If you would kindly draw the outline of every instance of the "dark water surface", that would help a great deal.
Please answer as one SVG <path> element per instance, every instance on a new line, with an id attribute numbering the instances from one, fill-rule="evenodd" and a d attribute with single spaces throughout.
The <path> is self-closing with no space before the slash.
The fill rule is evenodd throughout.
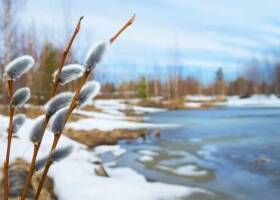
<path id="1" fill-rule="evenodd" d="M 148 116 L 148 122 L 159 123 L 178 124 L 179 128 L 161 129 L 161 137 L 157 139 L 153 137 L 149 138 L 145 141 L 131 142 L 132 143 L 124 142 L 122 145 L 129 151 L 121 159 L 118 164 L 124 166 L 129 166 L 146 176 L 150 181 L 160 181 L 172 184 L 177 184 L 204 188 L 214 192 L 217 197 L 204 199 L 225 199 L 248 200 L 276 200 L 280 199 L 280 109 L 242 108 L 243 109 L 216 108 L 218 109 L 185 111 L 171 111 L 153 114 Z M 153 160 L 138 160 L 141 156 L 141 150 L 147 150 L 157 153 L 150 158 Z M 195 167 L 195 174 L 186 172 L 186 166 Z M 193 196 L 191 199 L 203 199 L 205 198 Z"/>

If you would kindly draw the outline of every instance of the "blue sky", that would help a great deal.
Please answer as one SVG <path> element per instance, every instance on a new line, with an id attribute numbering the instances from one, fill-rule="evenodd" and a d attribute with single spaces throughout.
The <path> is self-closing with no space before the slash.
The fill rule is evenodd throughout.
<path id="1" fill-rule="evenodd" d="M 144 74 L 151 74 L 157 71 L 162 75 L 175 65 L 180 66 L 182 73 L 187 74 L 201 75 L 204 80 L 210 80 L 218 67 L 222 67 L 227 77 L 232 78 L 242 71 L 245 65 L 253 59 L 273 59 L 272 49 L 277 49 L 280 42 L 280 0 L 245 0 L 155 0 L 78 0 L 29 0 L 22 18 L 28 24 L 36 25 L 38 33 L 43 37 L 47 37 L 61 44 L 65 42 L 65 35 L 70 33 L 79 16 L 84 15 L 85 17 L 79 37 L 74 47 L 80 61 L 82 61 L 87 49 L 97 41 L 108 39 L 117 29 L 126 20 L 135 12 L 137 16 L 135 23 L 110 49 L 100 69 L 108 79 L 120 76 L 124 79 L 129 79 Z"/>

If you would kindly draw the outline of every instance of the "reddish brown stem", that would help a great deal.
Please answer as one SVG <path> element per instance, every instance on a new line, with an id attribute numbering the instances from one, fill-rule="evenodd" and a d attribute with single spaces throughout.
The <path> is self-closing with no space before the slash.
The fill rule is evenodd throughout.
<path id="1" fill-rule="evenodd" d="M 4 164 L 4 190 L 3 192 L 4 200 L 8 200 L 9 194 L 9 166 L 10 156 L 11 146 L 13 134 L 13 118 L 15 109 L 12 104 L 11 101 L 12 101 L 13 87 L 13 81 L 9 79 L 8 82 L 8 86 L 9 104 L 9 119 L 8 136 L 7 141 L 6 158 Z"/>
<path id="2" fill-rule="evenodd" d="M 21 195 L 20 200 L 21 200 L 25 199 L 25 195 L 28 190 L 28 188 L 30 184 L 32 178 L 33 172 L 34 174 L 35 164 L 36 158 L 39 150 L 39 146 L 38 143 L 36 143 L 34 144 L 33 155 L 31 163 L 29 170 L 29 172 L 25 180 L 25 181 Z"/>
<path id="3" fill-rule="evenodd" d="M 77 35 L 80 30 L 81 22 L 84 17 L 82 17 L 84 16 L 80 17 L 75 29 L 72 35 L 63 52 L 62 58 L 58 68 L 58 73 L 56 75 L 55 80 L 53 86 L 51 97 L 55 96 L 55 94 L 56 94 L 59 82 L 59 77 L 62 69 L 66 60 L 67 56 L 74 41 Z"/>
<path id="4" fill-rule="evenodd" d="M 39 141 L 34 144 L 34 149 L 31 163 L 29 169 L 28 174 L 25 180 L 23 188 L 21 193 L 20 200 L 24 200 L 25 198 L 25 196 L 28 190 L 28 188 L 30 184 L 32 177 L 34 173 L 35 168 L 36 160 L 41 144 L 41 142 L 49 121 L 50 120 L 50 116 L 46 115 L 44 123 L 42 128 L 41 135 L 39 139 Z"/>
<path id="5" fill-rule="evenodd" d="M 51 153 L 50 153 L 47 159 L 46 163 L 41 179 L 35 195 L 34 200 L 38 200 L 42 189 L 48 172 L 51 165 L 52 164 Z M 61 134 L 56 134 L 53 140 L 52 147 L 51 146 L 51 151 L 52 153 L 55 149 L 57 145 Z"/>
<path id="6" fill-rule="evenodd" d="M 52 146 L 51 151 L 46 162 L 46 163 L 43 174 L 40 181 L 38 188 L 36 192 L 34 200 L 38 199 L 40 195 L 41 191 L 45 181 L 47 174 L 52 162 L 51 157 L 51 152 L 55 150 L 56 148 L 61 135 L 62 135 L 62 132 L 55 135 Z M 77 99 L 80 93 L 82 86 L 84 85 L 88 78 L 90 74 L 90 71 L 86 71 L 83 76 L 73 98 L 67 113 L 66 113 L 64 125 L 65 126 L 75 108 L 77 107 Z"/>
<path id="7" fill-rule="evenodd" d="M 45 179 L 47 175 L 49 169 L 52 163 L 52 161 L 51 161 L 47 163 L 46 162 L 45 169 L 42 175 L 42 179 Z M 34 200 L 38 200 L 43 186 L 43 184 L 40 184 L 44 182 L 40 182 L 40 183 L 37 190 L 36 194 L 34 198 Z"/>
<path id="8" fill-rule="evenodd" d="M 118 38 L 121 33 L 125 30 L 134 22 L 136 16 L 135 14 L 122 26 L 110 40 L 111 45 L 117 38 Z"/>

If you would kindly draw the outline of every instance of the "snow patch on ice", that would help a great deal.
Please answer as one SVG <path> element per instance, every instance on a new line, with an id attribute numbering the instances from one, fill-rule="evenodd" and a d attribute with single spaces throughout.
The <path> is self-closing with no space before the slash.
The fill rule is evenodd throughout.
<path id="1" fill-rule="evenodd" d="M 173 167 L 168 167 L 163 165 L 159 165 L 155 167 L 159 169 L 161 170 L 170 172 L 177 175 L 188 176 L 203 176 L 207 175 L 208 172 L 205 170 L 199 170 L 197 166 L 193 165 L 189 164 L 191 165 L 182 166 L 178 167 L 171 168 Z"/>
<path id="2" fill-rule="evenodd" d="M 141 150 L 137 152 L 141 153 L 139 154 L 150 156 L 156 156 L 160 154 L 158 153 L 153 151 L 147 150 Z"/>
<path id="3" fill-rule="evenodd" d="M 126 150 L 124 148 L 120 147 L 120 145 L 103 145 L 95 147 L 94 152 L 99 155 L 100 154 L 102 154 L 110 152 L 114 155 L 119 157 L 120 156 L 124 154 L 125 152 L 126 154 Z"/>
<path id="4" fill-rule="evenodd" d="M 137 152 L 142 155 L 138 158 L 139 161 L 144 162 L 149 162 L 153 160 L 155 158 L 153 157 L 159 155 L 159 153 L 153 151 L 147 150 L 141 150 Z"/>
<path id="5" fill-rule="evenodd" d="M 152 156 L 144 155 L 139 158 L 138 159 L 139 161 L 144 162 L 149 162 L 153 160 L 154 158 Z"/>

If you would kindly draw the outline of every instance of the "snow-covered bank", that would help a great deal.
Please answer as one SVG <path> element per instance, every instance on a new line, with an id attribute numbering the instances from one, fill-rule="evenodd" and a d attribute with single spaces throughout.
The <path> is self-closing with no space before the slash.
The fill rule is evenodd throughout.
<path id="1" fill-rule="evenodd" d="M 95 106 L 103 111 L 103 112 L 113 114 L 120 115 L 124 115 L 122 111 L 124 111 L 128 109 L 135 111 L 138 114 L 152 113 L 165 111 L 165 109 L 157 108 L 145 107 L 130 105 L 126 104 L 125 100 L 121 99 L 109 99 L 107 100 L 96 100 L 94 103 Z M 134 100 L 132 99 L 131 101 L 133 102 Z"/>
<path id="2" fill-rule="evenodd" d="M 129 168 L 118 167 L 110 168 L 109 165 L 105 165 L 108 173 L 110 177 L 100 177 L 95 174 L 95 170 L 97 166 L 94 162 L 99 160 L 98 155 L 105 152 L 111 151 L 117 157 L 125 154 L 126 150 L 117 145 L 115 146 L 102 146 L 98 147 L 93 151 L 88 149 L 83 145 L 62 135 L 58 148 L 73 145 L 73 151 L 71 155 L 61 162 L 54 163 L 49 172 L 49 176 L 54 179 L 54 191 L 60 200 L 88 199 L 105 200 L 117 199 L 124 200 L 136 200 L 179 199 L 190 195 L 194 193 L 210 193 L 206 190 L 197 188 L 166 184 L 157 182 L 153 183 L 147 181 L 144 176 Z M 77 111 L 77 113 L 88 118 L 69 123 L 67 127 L 76 128 L 90 129 L 111 130 L 117 128 L 153 128 L 164 127 L 167 125 L 161 125 L 145 123 L 141 123 L 128 121 L 119 105 L 115 106 L 115 101 L 111 107 L 106 104 L 105 108 L 101 106 L 103 113 L 87 111 Z M 32 156 L 33 150 L 33 145 L 29 140 L 29 134 L 34 122 L 32 119 L 28 119 L 18 133 L 18 138 L 13 139 L 11 154 L 11 163 L 17 158 L 21 158 L 29 162 Z M 0 115 L 0 152 L 5 152 L 6 144 L 6 133 L 8 118 Z M 46 131 L 38 157 L 39 159 L 45 156 L 49 153 L 50 147 L 53 139 L 53 135 L 50 131 Z M 163 110 L 138 107 L 133 108 L 142 112 L 154 112 Z M 0 158 L 0 162 L 3 163 L 5 154 L 1 153 Z"/>
<path id="3" fill-rule="evenodd" d="M 242 98 L 242 99 L 237 96 L 235 96 L 227 97 L 227 101 L 225 102 L 218 103 L 217 105 L 220 105 L 230 107 L 273 107 L 277 108 L 280 107 L 280 99 L 275 95 L 266 96 L 264 95 L 254 95 L 248 98 Z"/>
<path id="4" fill-rule="evenodd" d="M 111 131 L 117 129 L 135 129 L 158 128 L 164 128 L 177 127 L 177 124 L 156 124 L 139 122 L 135 122 L 139 118 L 135 117 L 126 116 L 124 112 L 125 110 L 129 109 L 133 110 L 137 113 L 141 114 L 148 113 L 152 113 L 165 111 L 164 109 L 154 108 L 150 108 L 138 106 L 132 106 L 125 103 L 124 100 L 97 100 L 94 104 L 94 106 L 102 111 L 102 112 L 85 111 L 81 110 L 75 111 L 74 113 L 88 117 L 74 122 L 67 123 L 67 128 L 75 130 L 80 130 L 89 131 L 95 129 L 105 131 Z"/>
<path id="5" fill-rule="evenodd" d="M 133 122 L 129 121 L 115 120 L 108 121 L 108 120 L 96 118 L 85 118 L 87 119 L 83 119 L 73 122 L 71 122 L 67 124 L 67 128 L 70 128 L 74 130 L 83 130 L 88 131 L 96 129 L 104 131 L 110 131 L 116 129 L 137 129 L 156 128 L 168 128 L 177 127 L 177 125 L 171 124 L 161 124 L 143 123 Z"/>
<path id="6" fill-rule="evenodd" d="M 262 95 L 252 95 L 251 97 L 245 98 L 241 98 L 238 96 L 232 96 L 224 97 L 223 101 L 219 101 L 219 98 L 216 96 L 204 96 L 198 95 L 200 96 L 191 95 L 193 96 L 186 96 L 186 101 L 185 105 L 188 107 L 193 108 L 201 108 L 203 103 L 210 102 L 211 102 L 212 106 L 216 106 L 237 107 L 264 107 L 279 108 L 280 106 L 280 98 L 279 98 L 275 95 L 268 95 L 270 96 Z"/>

